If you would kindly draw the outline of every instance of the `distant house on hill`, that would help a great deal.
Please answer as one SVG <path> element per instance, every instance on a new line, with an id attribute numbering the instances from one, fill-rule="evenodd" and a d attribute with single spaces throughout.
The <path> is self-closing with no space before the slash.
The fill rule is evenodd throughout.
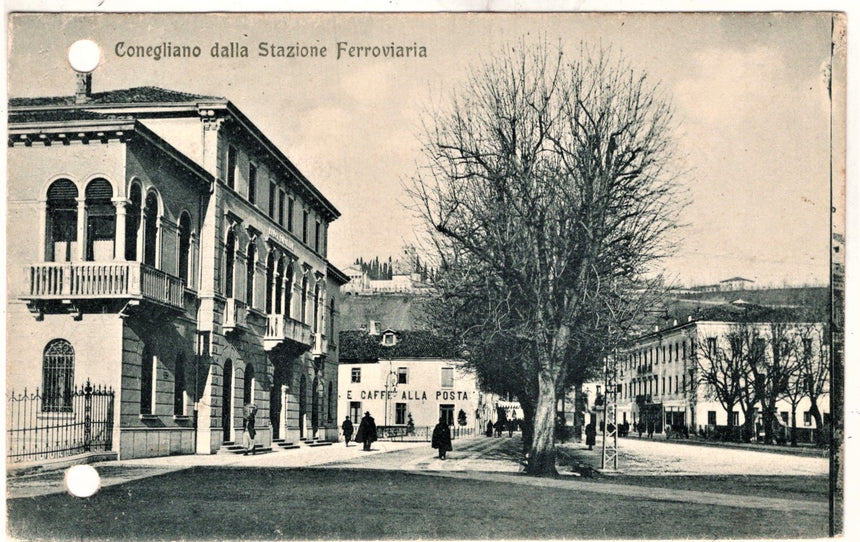
<path id="1" fill-rule="evenodd" d="M 731 291 L 742 290 L 750 288 L 755 281 L 741 277 L 731 277 L 733 278 L 726 279 L 719 282 L 719 287 L 720 291 Z"/>

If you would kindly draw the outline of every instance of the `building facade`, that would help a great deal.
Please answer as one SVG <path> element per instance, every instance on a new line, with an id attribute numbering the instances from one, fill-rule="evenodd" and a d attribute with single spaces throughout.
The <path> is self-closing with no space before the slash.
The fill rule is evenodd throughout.
<path id="1" fill-rule="evenodd" d="M 340 213 L 254 124 L 227 99 L 145 87 L 93 93 L 90 75 L 79 75 L 75 96 L 11 98 L 9 113 L 7 389 L 62 390 L 88 382 L 117 390 L 112 426 L 114 446 L 121 458 L 216 452 L 223 443 L 241 439 L 243 403 L 256 403 L 258 442 L 267 447 L 273 439 L 336 438 L 337 342 L 335 323 L 339 306 L 339 287 L 349 279 L 327 261 L 328 227 Z M 61 418 L 70 414 L 43 400 L 41 416 Z"/>
<path id="2" fill-rule="evenodd" d="M 735 318 L 725 312 L 714 316 L 703 315 L 638 337 L 619 354 L 617 361 L 617 389 L 618 423 L 628 422 L 635 427 L 638 422 L 653 426 L 657 433 L 667 427 L 699 433 L 708 433 L 720 426 L 727 426 L 732 415 L 731 425 L 738 427 L 745 423 L 744 413 L 739 404 L 729 413 L 723 407 L 713 389 L 706 381 L 702 372 L 719 356 L 732 356 L 732 349 L 750 348 L 749 344 L 738 346 L 739 340 L 761 344 L 761 360 L 771 364 L 773 354 L 770 344 L 776 330 L 788 340 L 794 341 L 796 348 L 791 355 L 810 355 L 814 352 L 822 352 L 823 328 L 822 324 L 785 321 L 768 321 L 766 317 L 745 322 L 745 309 L 736 309 Z M 798 427 L 812 429 L 809 398 L 803 398 L 797 407 Z M 790 427 L 790 404 L 781 395 L 776 404 L 778 421 L 785 427 Z M 827 419 L 828 401 L 826 394 L 819 402 L 819 408 Z M 601 402 L 601 383 L 591 383 L 598 387 L 595 397 Z M 755 409 L 756 423 L 761 424 L 761 411 Z M 746 381 L 742 381 L 742 385 L 752 385 Z"/>
<path id="3" fill-rule="evenodd" d="M 442 417 L 451 425 L 475 431 L 490 418 L 494 419 L 496 404 L 492 397 L 481 392 L 475 375 L 466 369 L 464 361 L 456 356 L 453 348 L 426 331 L 400 331 L 386 330 L 373 335 L 365 331 L 347 331 L 341 333 L 342 350 L 339 364 L 338 417 L 341 421 L 347 416 L 356 424 L 366 412 L 370 412 L 378 426 L 405 429 L 410 421 L 419 430 L 434 427 Z M 465 425 L 459 423 L 463 418 Z"/>

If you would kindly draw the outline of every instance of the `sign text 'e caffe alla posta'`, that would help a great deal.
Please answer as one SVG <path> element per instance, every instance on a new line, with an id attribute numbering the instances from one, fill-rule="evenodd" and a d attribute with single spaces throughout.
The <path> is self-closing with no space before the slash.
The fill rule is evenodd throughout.
<path id="1" fill-rule="evenodd" d="M 425 390 L 406 390 L 402 391 L 392 390 L 359 390 L 360 400 L 385 400 L 387 395 L 387 400 L 421 401 L 425 401 L 434 396 L 433 390 L 429 393 Z M 449 390 L 435 390 L 435 394 L 435 400 L 458 401 L 465 401 L 469 400 L 467 391 Z M 354 390 L 347 390 L 347 399 L 352 400 L 359 397 L 354 397 Z"/>

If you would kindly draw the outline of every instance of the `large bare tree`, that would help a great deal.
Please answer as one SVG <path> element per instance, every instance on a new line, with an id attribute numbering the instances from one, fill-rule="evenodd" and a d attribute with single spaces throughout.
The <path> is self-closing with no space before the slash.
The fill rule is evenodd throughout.
<path id="1" fill-rule="evenodd" d="M 635 291 L 636 280 L 653 271 L 653 263 L 666 252 L 666 234 L 673 226 L 679 208 L 670 147 L 672 128 L 671 107 L 654 84 L 614 53 L 581 47 L 578 54 L 567 56 L 562 47 L 523 43 L 507 49 L 471 72 L 464 86 L 453 93 L 450 102 L 429 113 L 423 136 L 423 159 L 409 187 L 439 252 L 441 274 L 459 267 L 469 271 L 452 275 L 482 277 L 493 295 L 485 304 L 500 316 L 492 332 L 502 332 L 527 344 L 536 392 L 527 472 L 540 476 L 555 474 L 554 428 L 557 393 L 569 367 L 569 352 L 588 350 L 596 331 L 613 326 L 612 311 L 603 311 Z"/>

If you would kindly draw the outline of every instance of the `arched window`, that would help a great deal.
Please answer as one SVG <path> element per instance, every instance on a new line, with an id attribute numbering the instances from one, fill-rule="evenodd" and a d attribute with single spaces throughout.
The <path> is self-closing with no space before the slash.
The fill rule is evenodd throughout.
<path id="1" fill-rule="evenodd" d="M 185 392 L 186 388 L 185 369 L 185 357 L 183 353 L 179 353 L 176 360 L 176 364 L 174 370 L 174 415 L 181 416 L 185 414 Z"/>
<path id="2" fill-rule="evenodd" d="M 275 268 L 275 259 L 273 251 L 269 251 L 266 264 L 266 299 L 265 306 L 267 314 L 272 314 L 274 302 L 273 297 L 273 292 Z"/>
<path id="3" fill-rule="evenodd" d="M 69 342 L 63 339 L 54 339 L 47 344 L 43 353 L 42 412 L 71 412 L 74 381 L 74 369 L 75 355 L 74 350 Z"/>
<path id="4" fill-rule="evenodd" d="M 254 283 L 256 260 L 256 246 L 252 241 L 248 247 L 247 255 L 246 278 L 246 302 L 248 307 L 252 308 L 254 305 Z"/>
<path id="5" fill-rule="evenodd" d="M 155 374 L 154 367 L 156 359 L 152 353 L 148 345 L 145 345 L 143 351 L 141 362 L 140 403 L 140 414 L 153 414 L 153 397 L 155 388 L 154 383 Z"/>
<path id="6" fill-rule="evenodd" d="M 274 312 L 277 314 L 283 314 L 282 307 L 283 288 L 284 278 L 284 258 L 282 257 L 278 259 L 276 269 L 275 292 L 274 296 L 275 298 L 275 303 Z"/>
<path id="7" fill-rule="evenodd" d="M 158 200 L 155 192 L 151 191 L 146 195 L 144 214 L 144 263 L 153 267 L 157 266 L 158 226 L 159 209 Z"/>
<path id="8" fill-rule="evenodd" d="M 308 285 L 308 279 L 305 274 L 302 279 L 301 304 L 301 323 L 307 323 L 307 307 Z"/>
<path id="9" fill-rule="evenodd" d="M 112 201 L 113 189 L 110 183 L 106 179 L 100 178 L 89 182 L 85 190 L 86 212 L 86 247 L 85 260 L 90 261 L 108 261 L 113 259 L 115 231 L 115 208 Z"/>
<path id="10" fill-rule="evenodd" d="M 179 221 L 179 246 L 178 269 L 178 275 L 184 282 L 187 287 L 189 284 L 189 266 L 191 242 L 191 219 L 188 213 L 183 212 Z"/>
<path id="11" fill-rule="evenodd" d="M 77 241 L 77 205 L 78 189 L 72 181 L 65 179 L 61 179 L 52 183 L 47 191 L 46 226 L 46 249 L 45 260 L 56 262 L 70 261 Z"/>
<path id="12" fill-rule="evenodd" d="M 319 331 L 319 315 L 320 293 L 320 287 L 318 282 L 314 288 L 314 297 L 313 301 L 314 305 L 313 310 L 313 332 L 316 333 Z"/>
<path id="13" fill-rule="evenodd" d="M 227 237 L 225 248 L 225 271 L 224 286 L 225 296 L 229 298 L 234 297 L 234 277 L 235 255 L 235 235 L 233 231 L 229 231 Z"/>
<path id="14" fill-rule="evenodd" d="M 284 314 L 288 317 L 292 317 L 292 312 L 291 308 L 292 304 L 294 269 L 291 261 L 287 266 L 285 273 L 284 282 Z"/>
<path id="15" fill-rule="evenodd" d="M 142 201 L 141 188 L 139 184 L 133 184 L 130 189 L 130 203 L 127 209 L 125 239 L 125 260 L 129 261 L 133 261 L 137 260 L 137 245 L 142 213 L 141 208 Z"/>
<path id="16" fill-rule="evenodd" d="M 331 299 L 330 302 L 329 310 L 328 327 L 327 332 L 330 341 L 334 341 L 335 335 L 335 299 Z"/>
<path id="17" fill-rule="evenodd" d="M 255 376 L 255 370 L 253 365 L 247 363 L 245 370 L 245 375 L 243 397 L 244 404 L 252 403 L 254 398 Z"/>

